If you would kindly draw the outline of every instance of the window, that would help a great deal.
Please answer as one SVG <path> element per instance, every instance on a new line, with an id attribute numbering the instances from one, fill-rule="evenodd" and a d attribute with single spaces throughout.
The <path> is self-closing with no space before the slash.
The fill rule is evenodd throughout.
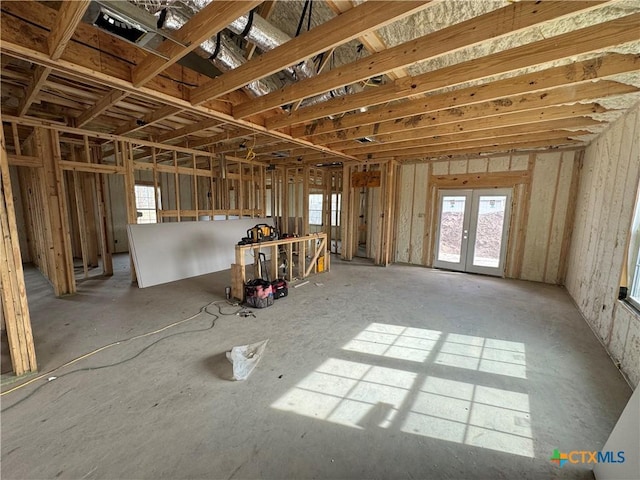
<path id="1" fill-rule="evenodd" d="M 629 245 L 627 270 L 628 269 L 629 290 L 627 300 L 640 311 L 640 186 L 639 188 L 635 211 L 631 226 L 630 244 Z"/>
<path id="2" fill-rule="evenodd" d="M 323 194 L 309 194 L 309 225 L 322 225 L 323 223 L 322 219 L 323 219 Z"/>
<path id="3" fill-rule="evenodd" d="M 154 187 L 147 185 L 135 185 L 136 208 L 137 212 L 137 223 L 142 224 L 157 223 L 156 207 L 156 203 L 159 196 L 154 195 Z"/>
<path id="4" fill-rule="evenodd" d="M 334 193 L 331 197 L 331 226 L 340 226 L 341 206 L 341 193 Z"/>

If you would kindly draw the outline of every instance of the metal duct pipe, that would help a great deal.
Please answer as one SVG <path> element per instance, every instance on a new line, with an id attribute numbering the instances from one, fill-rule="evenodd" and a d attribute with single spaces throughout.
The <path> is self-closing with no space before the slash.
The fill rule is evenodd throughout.
<path id="1" fill-rule="evenodd" d="M 226 27 L 237 35 L 243 35 L 246 40 L 258 46 L 261 50 L 266 51 L 271 50 L 291 40 L 291 37 L 273 25 L 256 13 L 249 13 L 240 17 Z M 307 60 L 285 70 L 294 74 L 295 78 L 300 79 L 309 78 L 315 75 L 315 68 L 312 61 Z M 247 32 L 244 31 L 250 26 Z"/>
<path id="2" fill-rule="evenodd" d="M 215 66 L 224 71 L 235 69 L 246 62 L 243 51 L 223 33 L 220 34 L 220 45 L 217 47 L 218 42 L 216 37 L 207 40 L 200 45 L 200 49 L 204 52 L 206 57 L 210 59 Z M 168 9 L 160 18 L 164 17 L 164 22 L 160 27 L 172 30 L 176 30 L 182 27 L 188 20 L 188 18 L 174 9 Z M 261 96 L 276 90 L 278 87 L 274 82 L 267 78 L 249 83 L 246 87 L 250 92 L 256 96 Z"/>
<path id="3" fill-rule="evenodd" d="M 264 51 L 271 50 L 291 40 L 291 37 L 254 12 L 241 16 L 230 24 L 227 28 L 236 34 L 241 35 Z M 247 62 L 241 49 L 222 32 L 219 47 L 216 37 L 206 40 L 200 47 L 207 57 L 221 70 L 231 70 Z M 359 84 L 349 85 L 304 100 L 300 106 L 311 106 L 328 100 L 335 97 L 342 96 L 363 90 Z M 177 30 L 187 22 L 189 17 L 182 13 L 176 8 L 165 8 L 162 15 L 157 16 L 165 21 L 157 27 Z M 313 77 L 317 74 L 312 60 L 307 60 L 284 70 L 290 75 L 297 80 Z M 279 86 L 271 78 L 263 78 L 249 84 L 245 87 L 256 96 L 262 96 L 277 90 Z M 194 14 L 199 12 L 213 0 L 179 0 L 173 3 L 171 7 L 181 4 Z M 129 0 L 133 3 L 143 8 L 148 5 L 148 0 Z"/>

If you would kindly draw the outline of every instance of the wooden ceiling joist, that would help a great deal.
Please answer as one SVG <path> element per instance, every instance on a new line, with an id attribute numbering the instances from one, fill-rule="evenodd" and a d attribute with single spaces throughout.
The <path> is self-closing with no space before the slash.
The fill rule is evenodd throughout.
<path id="1" fill-rule="evenodd" d="M 234 107 L 233 114 L 236 118 L 242 118 L 344 86 L 386 73 L 397 68 L 409 66 L 422 61 L 429 60 L 476 45 L 482 42 L 516 32 L 525 28 L 583 10 L 597 7 L 602 2 L 584 1 L 553 1 L 540 4 L 532 2 L 519 2 L 437 31 L 411 41 L 344 65 L 323 74 L 297 82 L 282 89 Z"/>
<path id="2" fill-rule="evenodd" d="M 547 148 L 570 147 L 581 143 L 582 142 L 565 136 L 561 136 L 556 138 L 550 138 L 542 140 L 520 141 L 497 144 L 493 144 L 489 143 L 484 145 L 470 146 L 454 146 L 443 149 L 416 149 L 412 151 L 403 151 L 399 154 L 395 153 L 391 155 L 387 152 L 376 154 L 370 154 L 361 160 L 379 161 L 395 159 L 396 160 L 421 160 L 430 158 L 458 156 L 471 154 L 477 155 L 500 152 L 507 152 L 518 149 Z"/>
<path id="3" fill-rule="evenodd" d="M 402 142 L 388 143 L 383 144 L 375 143 L 360 147 L 343 150 L 349 154 L 359 157 L 373 153 L 392 152 L 400 154 L 404 151 L 419 148 L 436 147 L 442 149 L 467 144 L 471 146 L 480 143 L 490 141 L 496 144 L 503 142 L 511 142 L 515 139 L 520 140 L 541 140 L 549 138 L 574 137 L 584 135 L 588 135 L 592 132 L 585 130 L 576 130 L 572 131 L 552 128 L 544 128 L 538 131 L 534 128 L 523 129 L 520 125 L 520 130 L 507 128 L 478 131 L 465 134 L 427 138 Z"/>
<path id="4" fill-rule="evenodd" d="M 509 113 L 500 115 L 469 119 L 460 119 L 451 123 L 436 125 L 426 125 L 428 121 L 423 125 L 416 125 L 415 130 L 426 128 L 431 128 L 434 134 L 445 134 L 457 131 L 461 132 L 479 130 L 489 128 L 507 127 L 515 125 L 524 125 L 544 121 L 557 120 L 580 117 L 587 117 L 599 113 L 603 113 L 608 110 L 598 104 L 575 104 L 540 108 Z M 338 136 L 334 133 L 320 135 L 316 140 L 330 144 L 367 137 L 368 135 L 343 135 Z M 382 135 L 386 132 L 378 132 Z"/>
<path id="5" fill-rule="evenodd" d="M 365 90 L 359 93 L 332 99 L 317 105 L 267 119 L 265 124 L 268 128 L 273 129 L 344 113 L 405 98 L 472 81 L 478 81 L 485 78 L 581 54 L 587 53 L 623 43 L 638 40 L 637 26 L 640 22 L 640 12 L 631 15 L 520 46 L 413 77 L 406 77 L 376 88 Z"/>
<path id="6" fill-rule="evenodd" d="M 381 36 L 375 30 L 364 34 L 356 39 L 371 53 L 376 53 L 385 50 L 387 46 Z M 355 4 L 350 0 L 325 0 L 325 2 L 332 11 L 337 14 L 341 14 L 353 8 Z M 397 68 L 387 72 L 387 77 L 394 79 L 403 77 L 409 75 L 405 68 Z"/>
<path id="7" fill-rule="evenodd" d="M 130 93 L 117 89 L 112 89 L 109 93 L 100 99 L 90 108 L 86 110 L 75 119 L 75 127 L 82 127 L 100 115 L 120 101 L 127 97 Z"/>
<path id="8" fill-rule="evenodd" d="M 130 44 L 100 32 L 96 33 L 98 38 L 104 38 L 101 50 L 73 39 L 59 60 L 51 60 L 45 48 L 48 31 L 55 18 L 55 10 L 44 4 L 30 0 L 17 2 L 1 2 L 0 7 L 0 20 L 3 26 L 2 36 L 0 40 L 0 52 L 18 58 L 52 68 L 62 76 L 82 77 L 88 81 L 111 88 L 121 89 L 137 96 L 145 96 L 149 101 L 154 101 L 209 118 L 215 118 L 240 128 L 245 128 L 319 151 L 330 153 L 347 160 L 355 160 L 337 152 L 331 152 L 326 147 L 301 139 L 292 138 L 289 134 L 281 131 L 270 131 L 261 124 L 243 120 L 237 120 L 227 113 L 204 106 L 195 106 L 183 98 L 183 91 L 170 82 L 153 80 L 147 85 L 137 88 L 132 86 L 129 59 L 141 57 L 141 51 Z M 82 24 L 77 28 L 87 42 L 92 41 L 91 33 L 96 31 L 89 26 Z M 136 120 L 129 124 L 131 129 L 141 128 Z"/>
<path id="9" fill-rule="evenodd" d="M 48 67 L 44 67 L 36 64 L 31 81 L 24 96 L 21 101 L 18 108 L 18 116 L 22 116 L 25 115 L 31 105 L 35 100 L 42 87 L 43 87 L 49 74 L 51 73 L 52 69 Z"/>
<path id="10" fill-rule="evenodd" d="M 391 3 L 381 2 L 366 2 L 322 24 L 263 54 L 193 90 L 190 97 L 193 105 L 198 105 L 245 86 L 251 82 L 282 70 L 334 47 L 345 43 L 365 33 L 393 22 L 425 8 L 429 1 L 421 0 L 407 1 L 399 0 Z"/>
<path id="11" fill-rule="evenodd" d="M 171 35 L 172 40 L 166 39 L 156 50 L 166 58 L 150 54 L 132 70 L 132 82 L 134 86 L 141 86 L 170 66 L 195 49 L 204 41 L 214 36 L 224 28 L 239 17 L 243 15 L 262 2 L 262 0 L 244 0 L 242 1 L 216 1 L 210 3 L 197 13 L 183 26 Z"/>
<path id="12" fill-rule="evenodd" d="M 613 53 L 587 60 L 492 82 L 413 100 L 406 101 L 384 107 L 374 108 L 366 112 L 349 115 L 333 120 L 321 120 L 308 127 L 302 126 L 292 128 L 292 135 L 303 136 L 310 132 L 314 135 L 417 115 L 422 115 L 439 110 L 495 100 L 500 100 L 512 95 L 539 92 L 558 87 L 590 82 L 596 79 L 624 73 L 637 72 L 640 68 L 640 57 L 636 55 L 626 55 Z"/>
<path id="13" fill-rule="evenodd" d="M 500 100 L 442 110 L 425 115 L 412 116 L 398 121 L 390 121 L 357 127 L 336 132 L 335 136 L 331 134 L 327 138 L 343 140 L 354 138 L 374 137 L 378 134 L 398 132 L 430 126 L 435 126 L 467 120 L 484 118 L 488 117 L 573 103 L 615 95 L 638 92 L 640 89 L 634 86 L 603 80 L 597 82 L 557 88 L 540 93 L 534 93 L 504 98 Z"/>
<path id="14" fill-rule="evenodd" d="M 60 8 L 50 34 L 47 41 L 49 53 L 52 60 L 59 59 L 67 46 L 91 1 L 89 0 L 75 0 L 73 1 L 61 2 Z"/>
<path id="15" fill-rule="evenodd" d="M 174 130 L 160 136 L 156 140 L 161 143 L 178 138 L 191 134 L 205 130 L 209 128 L 217 126 L 223 123 L 216 119 L 206 119 L 186 126 L 180 129 Z"/>
<path id="16" fill-rule="evenodd" d="M 166 105 L 145 115 L 141 119 L 137 119 L 122 125 L 113 133 L 116 135 L 124 135 L 141 129 L 145 127 L 161 121 L 169 117 L 179 114 L 182 110 L 176 107 L 170 105 Z"/>
<path id="17" fill-rule="evenodd" d="M 529 132 L 534 132 L 558 130 L 574 130 L 602 125 L 603 122 L 587 117 L 576 117 L 542 121 L 530 123 L 510 125 L 506 122 L 504 126 L 474 129 L 475 121 L 470 121 L 454 124 L 448 124 L 436 127 L 429 127 L 411 130 L 395 134 L 377 135 L 374 142 L 370 143 L 360 144 L 356 141 L 350 140 L 331 145 L 332 148 L 346 152 L 355 146 L 377 148 L 381 150 L 387 150 L 398 142 L 417 141 L 428 143 L 432 140 L 446 139 L 446 141 L 460 139 L 480 139 L 488 137 L 499 136 L 508 132 L 515 134 L 521 134 Z M 516 122 L 516 116 L 511 120 Z M 365 149 L 359 152 L 367 153 Z M 469 130 L 463 126 L 468 125 Z"/>

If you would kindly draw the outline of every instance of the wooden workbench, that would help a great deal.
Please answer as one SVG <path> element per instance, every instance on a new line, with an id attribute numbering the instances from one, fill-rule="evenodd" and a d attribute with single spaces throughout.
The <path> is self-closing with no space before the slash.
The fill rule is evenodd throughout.
<path id="1" fill-rule="evenodd" d="M 327 236 L 324 232 L 304 236 L 244 245 L 236 245 L 235 250 L 236 262 L 231 265 L 232 285 L 232 296 L 237 299 L 242 300 L 244 296 L 244 285 L 246 281 L 246 268 L 245 259 L 247 250 L 253 250 L 256 270 L 255 275 L 260 276 L 260 270 L 256 263 L 260 253 L 263 249 L 269 251 L 271 256 L 269 279 L 281 278 L 278 273 L 280 247 L 285 246 L 284 252 L 287 260 L 287 266 L 285 278 L 289 281 L 293 280 L 294 258 L 294 244 L 297 254 L 297 279 L 304 279 L 312 273 L 318 273 L 318 259 L 323 258 L 323 271 L 329 271 L 330 263 L 330 257 L 327 253 Z M 306 263 L 307 252 L 311 257 L 309 264 Z"/>

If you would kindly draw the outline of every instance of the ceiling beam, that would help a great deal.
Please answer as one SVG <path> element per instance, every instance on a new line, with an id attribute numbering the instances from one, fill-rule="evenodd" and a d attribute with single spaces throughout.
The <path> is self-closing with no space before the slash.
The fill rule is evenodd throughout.
<path id="1" fill-rule="evenodd" d="M 282 115 L 267 118 L 265 125 L 272 129 L 352 111 L 401 99 L 472 81 L 481 80 L 488 77 L 585 53 L 628 42 L 637 41 L 637 26 L 640 21 L 640 12 L 624 17 L 527 44 L 416 76 L 403 78 L 379 87 L 365 90 L 359 93 L 332 99 L 319 104 Z"/>
<path id="2" fill-rule="evenodd" d="M 361 160 L 385 160 L 389 159 L 404 160 L 432 158 L 446 156 L 453 156 L 469 154 L 480 154 L 500 152 L 507 152 L 518 149 L 524 149 L 550 147 L 557 147 L 572 146 L 584 144 L 584 141 L 572 139 L 566 136 L 559 136 L 541 140 L 527 140 L 490 144 L 492 143 L 463 146 L 453 146 L 450 148 L 445 148 L 433 149 L 429 148 L 421 149 L 417 148 L 411 151 L 407 150 L 399 154 L 391 154 L 387 153 L 371 154 L 362 157 Z"/>
<path id="3" fill-rule="evenodd" d="M 371 143 L 360 144 L 354 140 L 350 140 L 330 145 L 334 149 L 344 151 L 361 146 L 366 148 L 376 146 L 382 150 L 390 148 L 397 142 L 411 141 L 412 140 L 427 143 L 431 140 L 438 140 L 442 139 L 455 140 L 459 138 L 470 139 L 479 139 L 488 137 L 499 136 L 505 132 L 509 132 L 513 134 L 557 130 L 574 130 L 582 128 L 602 126 L 603 122 L 587 117 L 575 117 L 551 120 L 545 120 L 532 123 L 518 124 L 516 115 L 511 115 L 512 119 L 517 124 L 511 125 L 506 122 L 503 126 L 484 128 L 474 128 L 474 122 L 470 121 L 454 124 L 410 130 L 394 134 L 380 135 L 375 137 L 375 141 Z M 463 127 L 468 124 L 468 128 Z"/>
<path id="4" fill-rule="evenodd" d="M 159 143 L 163 143 L 167 141 L 182 137 L 193 133 L 205 130 L 209 128 L 221 125 L 222 122 L 220 120 L 213 118 L 209 118 L 207 119 L 201 120 L 192 124 L 179 129 L 173 130 L 167 133 L 160 136 L 156 139 Z"/>
<path id="5" fill-rule="evenodd" d="M 594 115 L 598 113 L 603 113 L 608 110 L 597 104 L 575 104 L 550 107 L 545 107 L 522 111 L 513 112 L 500 115 L 466 119 L 461 117 L 453 122 L 435 125 L 431 124 L 426 121 L 422 124 L 417 124 L 414 129 L 431 128 L 434 134 L 449 134 L 457 131 L 461 133 L 467 131 L 480 130 L 495 127 L 507 127 L 515 125 L 523 125 L 548 120 L 556 120 Z M 332 144 L 365 137 L 370 135 L 336 135 L 336 132 L 319 136 L 317 141 Z M 382 134 L 388 133 L 392 134 L 396 132 L 378 132 Z M 407 133 L 414 130 L 407 128 Z"/>
<path id="6" fill-rule="evenodd" d="M 51 68 L 38 65 L 36 65 L 30 82 L 27 88 L 25 95 L 21 100 L 18 109 L 17 115 L 21 117 L 25 115 L 31 105 L 35 100 L 42 87 L 43 87 L 48 77 L 52 70 Z"/>
<path id="7" fill-rule="evenodd" d="M 346 43 L 364 33 L 391 23 L 425 8 L 429 1 L 423 0 L 404 1 L 400 0 L 389 3 L 374 1 L 361 4 L 345 13 L 334 18 L 249 61 L 242 65 L 191 91 L 191 100 L 193 105 L 198 105 L 245 86 L 249 83 L 277 72 L 336 46 Z"/>
<path id="8" fill-rule="evenodd" d="M 204 41 L 214 36 L 233 21 L 261 3 L 261 0 L 225 1 L 218 0 L 210 3 L 197 13 L 183 26 L 172 34 L 171 39 L 165 39 L 163 43 L 158 46 L 156 50 L 167 59 L 152 54 L 145 57 L 132 71 L 132 82 L 135 87 L 142 85 L 195 49 Z"/>
<path id="9" fill-rule="evenodd" d="M 425 148 L 429 147 L 446 148 L 460 144 L 474 145 L 479 142 L 486 142 L 499 143 L 505 141 L 509 142 L 513 139 L 541 140 L 554 136 L 569 136 L 573 137 L 592 134 L 587 130 L 568 130 L 543 128 L 542 130 L 536 130 L 527 124 L 525 129 L 521 126 L 512 129 L 506 128 L 486 130 L 456 135 L 426 138 L 386 144 L 374 143 L 343 150 L 346 153 L 361 157 L 370 153 L 393 152 L 401 155 L 403 151 L 415 148 Z"/>
<path id="10" fill-rule="evenodd" d="M 441 110 L 424 115 L 411 116 L 398 121 L 388 121 L 344 130 L 323 136 L 317 137 L 317 141 L 324 144 L 327 139 L 345 140 L 352 138 L 374 137 L 379 134 L 386 134 L 430 126 L 434 127 L 439 125 L 474 119 L 483 118 L 517 112 L 580 102 L 586 100 L 603 98 L 608 96 L 639 92 L 640 89 L 634 86 L 603 80 L 597 82 L 580 84 L 576 86 L 571 85 L 548 90 L 543 93 L 533 93 L 504 98 L 499 100 Z M 336 143 L 332 141 L 326 143 Z"/>
<path id="11" fill-rule="evenodd" d="M 201 139 L 187 142 L 190 148 L 195 148 L 204 147 L 215 144 L 221 142 L 243 137 L 252 133 L 251 130 L 245 129 L 233 129 L 235 130 L 230 130 Z"/>
<path id="12" fill-rule="evenodd" d="M 112 89 L 109 93 L 100 99 L 91 107 L 80 114 L 75 120 L 75 127 L 81 127 L 93 120 L 115 104 L 127 97 L 130 93 L 117 89 Z"/>
<path id="13" fill-rule="evenodd" d="M 90 3 L 90 0 L 76 0 L 72 1 L 64 1 L 62 2 L 49 36 L 47 40 L 49 54 L 52 60 L 56 60 L 60 58 L 76 29 Z"/>
<path id="14" fill-rule="evenodd" d="M 271 93 L 244 103 L 233 108 L 233 115 L 237 118 L 242 118 L 306 98 L 379 75 L 384 74 L 396 68 L 408 66 L 454 53 L 486 41 L 509 35 L 534 25 L 546 22 L 600 6 L 602 2 L 584 1 L 552 1 L 539 4 L 532 2 L 518 2 L 457 24 L 442 29 L 361 59 L 335 68 L 330 71 L 298 82 Z"/>
<path id="15" fill-rule="evenodd" d="M 148 113 L 141 118 L 125 123 L 118 127 L 114 133 L 116 135 L 124 135 L 141 129 L 145 127 L 163 120 L 167 118 L 178 114 L 184 110 L 170 105 L 166 105 L 154 111 Z"/>
<path id="16" fill-rule="evenodd" d="M 349 115 L 333 120 L 320 120 L 308 126 L 300 126 L 292 128 L 292 135 L 297 136 L 316 135 L 343 129 L 403 118 L 415 115 L 422 115 L 444 109 L 502 99 L 511 95 L 539 92 L 567 85 L 577 85 L 581 83 L 591 82 L 596 79 L 624 73 L 637 72 L 640 68 L 640 57 L 632 54 L 607 54 L 600 57 L 505 79 L 425 97 L 378 108 L 373 108 L 365 112 Z"/>
<path id="17" fill-rule="evenodd" d="M 2 34 L 0 40 L 0 53 L 16 58 L 52 68 L 61 76 L 73 78 L 84 78 L 88 82 L 111 88 L 121 89 L 137 96 L 143 96 L 150 101 L 160 102 L 197 115 L 209 118 L 217 118 L 224 122 L 239 128 L 244 128 L 302 146 L 329 153 L 326 147 L 316 145 L 306 140 L 293 138 L 285 131 L 268 131 L 263 124 L 250 120 L 237 120 L 225 111 L 209 106 L 194 106 L 184 98 L 182 89 L 171 82 L 155 80 L 147 86 L 134 87 L 131 82 L 129 59 L 140 58 L 143 54 L 141 49 L 84 24 L 78 26 L 78 33 L 89 42 L 96 37 L 100 40 L 105 40 L 101 50 L 88 43 L 72 40 L 60 59 L 54 61 L 49 57 L 46 47 L 47 30 L 53 23 L 57 12 L 45 3 L 30 1 L 3 2 L 0 11 L 0 21 L 2 25 Z M 330 153 L 348 160 L 356 160 L 338 152 Z M 195 76 L 196 82 L 201 81 L 201 77 Z M 34 26 L 41 25 L 45 29 Z"/>
<path id="18" fill-rule="evenodd" d="M 376 31 L 372 31 L 358 37 L 358 41 L 371 53 L 376 53 L 384 50 L 388 48 L 384 41 Z M 353 8 L 355 4 L 350 0 L 325 0 L 325 2 L 332 11 L 337 14 L 341 14 Z M 387 72 L 387 77 L 394 79 L 400 78 L 409 75 L 405 68 L 397 68 Z"/>

